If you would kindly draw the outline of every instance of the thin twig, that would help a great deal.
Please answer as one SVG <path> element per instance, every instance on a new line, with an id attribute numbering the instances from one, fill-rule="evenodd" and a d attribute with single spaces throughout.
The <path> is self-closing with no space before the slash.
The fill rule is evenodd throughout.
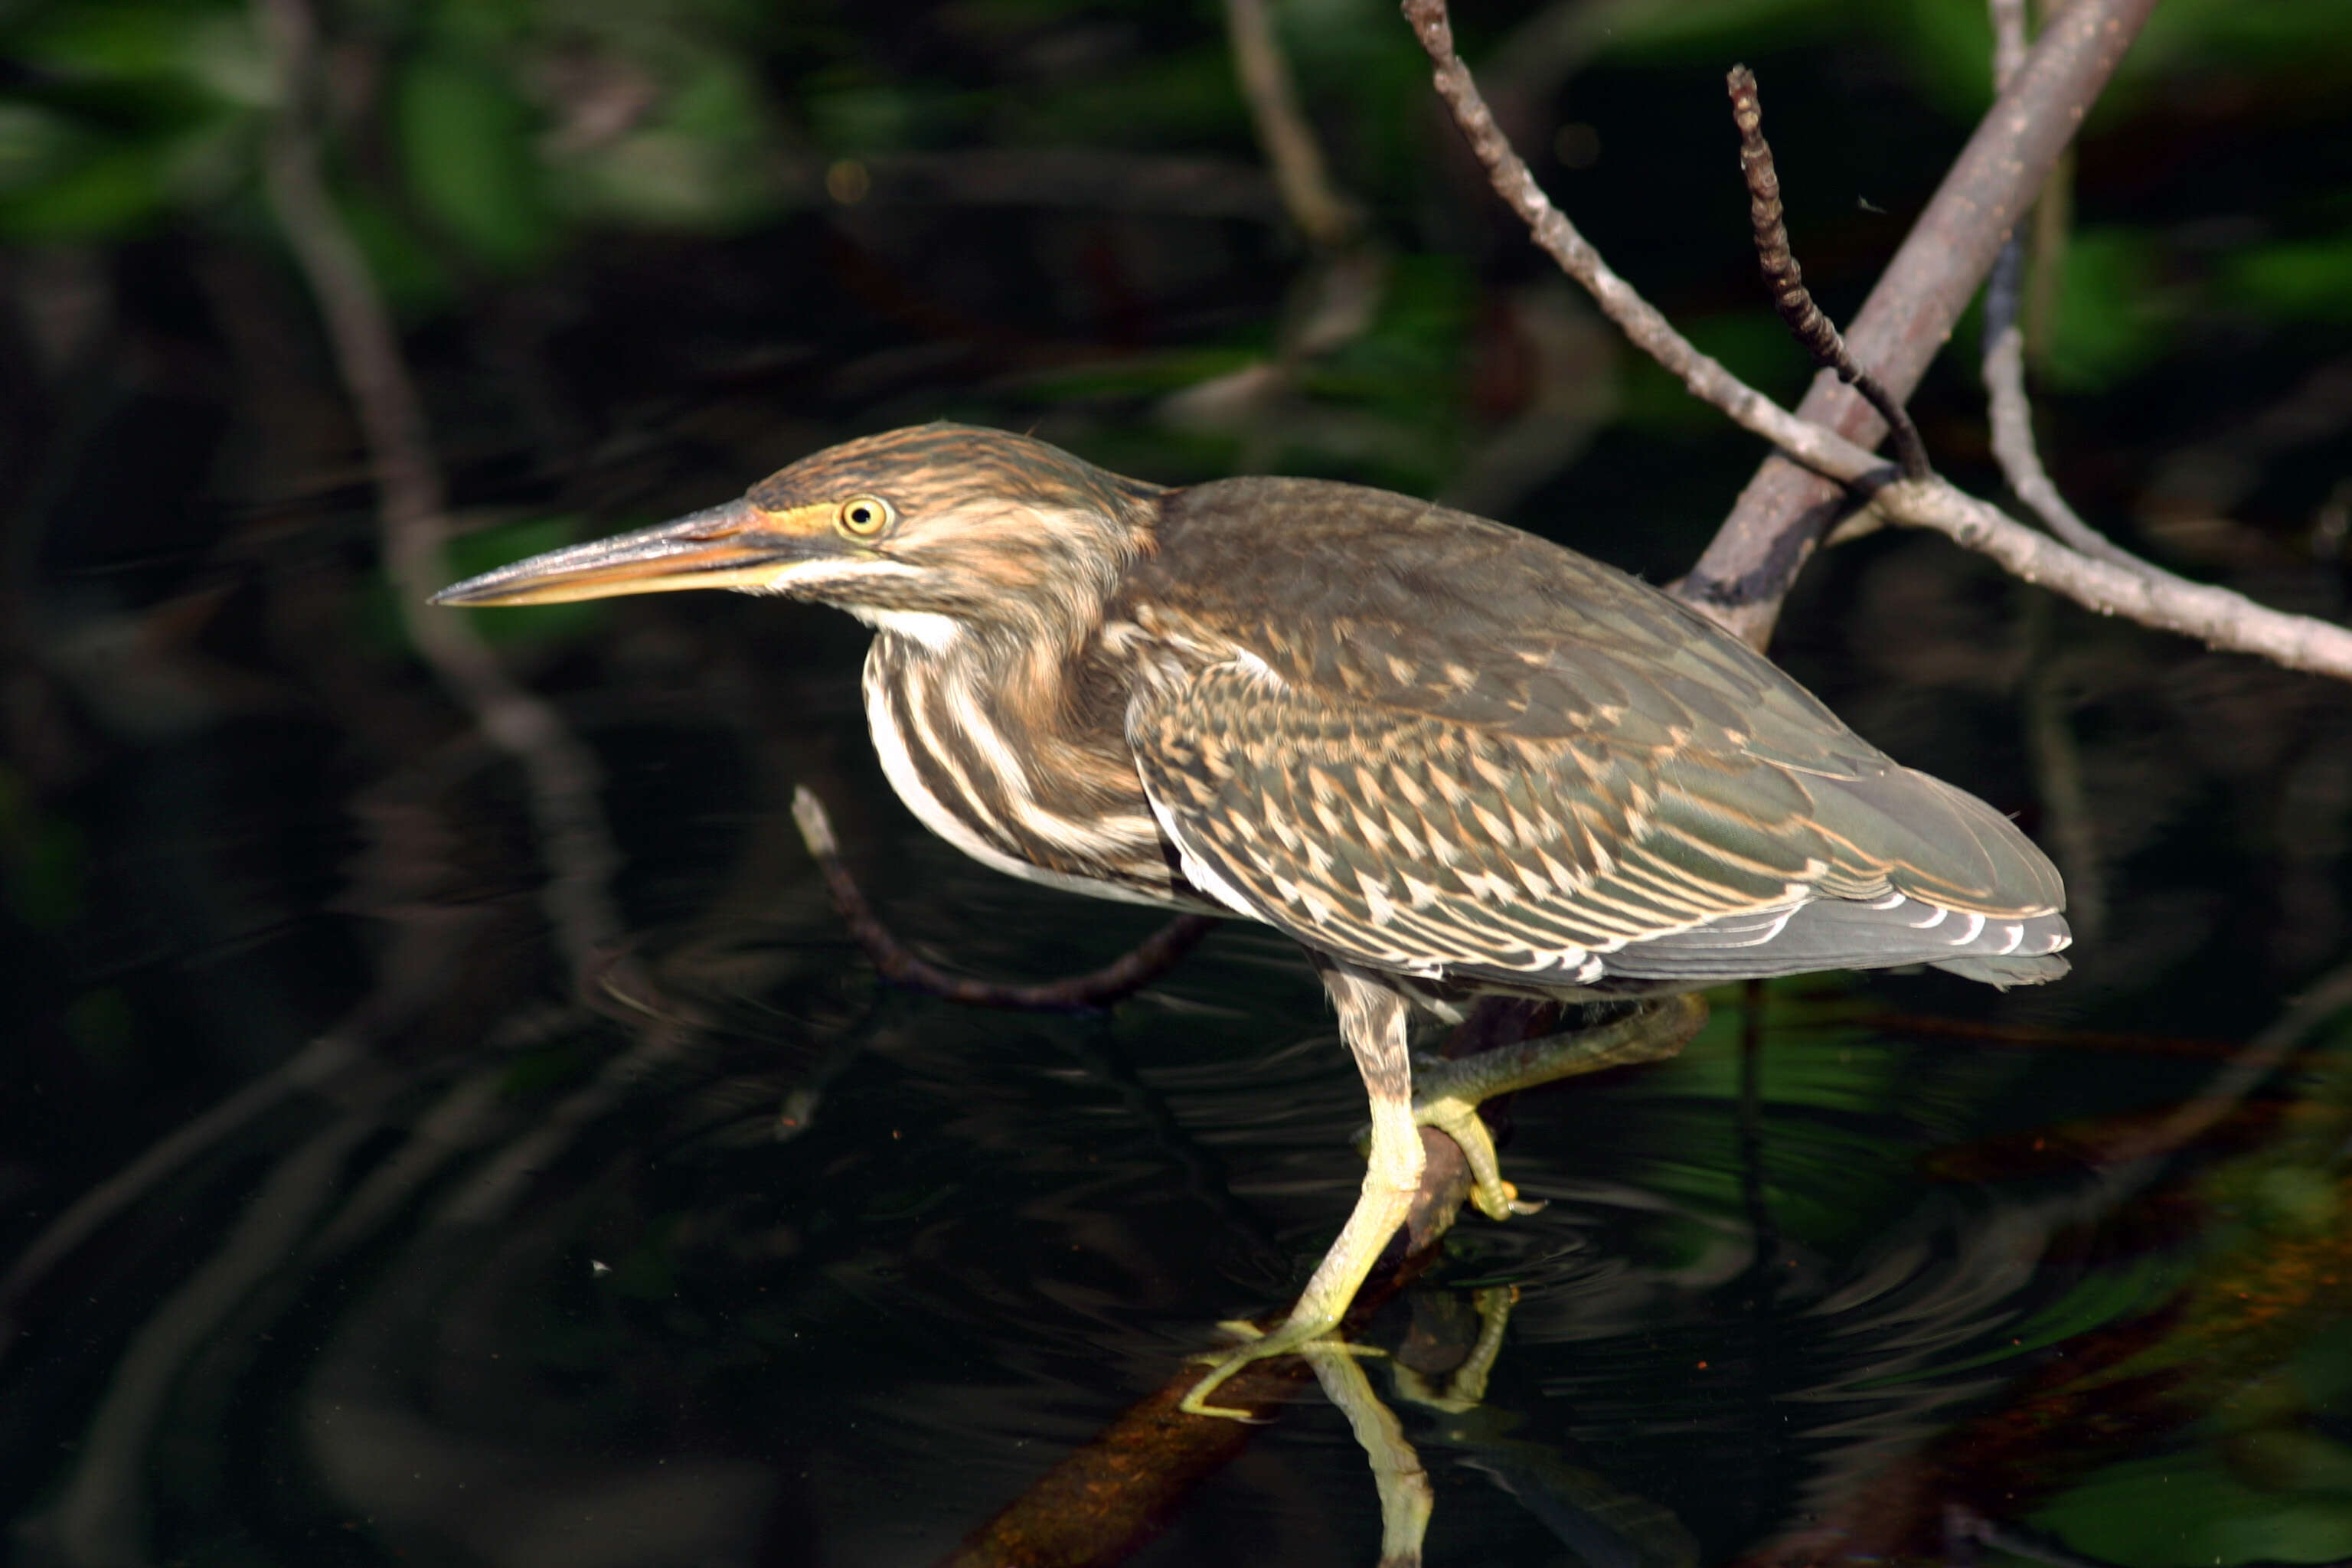
<path id="1" fill-rule="evenodd" d="M 447 581 L 444 489 L 420 398 L 405 365 L 387 307 L 363 257 L 325 189 L 310 103 L 316 75 L 317 33 L 305 0 L 254 0 L 257 28 L 273 47 L 280 102 L 266 144 L 268 200 L 323 316 L 335 363 L 356 413 L 378 487 L 382 551 L 407 637 L 451 697 L 469 712 L 490 742 L 518 759 L 527 779 L 539 847 L 550 870 L 542 898 L 560 949 L 576 984 L 583 985 L 624 929 L 608 886 L 617 861 L 599 802 L 601 769 L 550 706 L 511 681 L 464 617 L 427 607 L 426 599 Z"/>
<path id="2" fill-rule="evenodd" d="M 2217 649 L 2256 655 L 2289 668 L 2352 680 L 2352 630 L 2320 619 L 2272 610 L 2228 589 L 2182 579 L 2142 563 L 2128 566 L 2084 555 L 2007 516 L 1997 508 L 1937 479 L 1890 485 L 1874 493 L 1870 503 L 1890 521 L 1939 531 L 1964 547 L 1989 556 L 2020 578 L 2042 585 L 2101 615 L 2120 616 L 2141 625 L 2193 637 Z"/>
<path id="3" fill-rule="evenodd" d="M 2027 748 L 2045 814 L 2042 836 L 2063 870 L 2072 925 L 2081 943 L 2095 948 L 2104 930 L 2107 908 L 2105 866 L 2071 716 L 2053 660 L 2055 622 L 2048 600 L 2034 598 L 2026 617 L 2031 663 L 2022 691 Z M 2026 237 L 2021 225 L 2003 245 L 1988 279 L 1984 300 L 1982 378 L 1987 388 L 1992 447 L 2011 489 L 2057 535 L 2088 555 L 2136 565 L 2073 514 L 2042 472 L 2035 448 L 2024 378 L 2024 335 L 2018 323 L 2026 268 Z M 1997 93 L 2006 87 L 2024 59 L 2030 43 L 2025 0 L 1988 0 L 1994 32 L 1993 86 Z"/>
<path id="4" fill-rule="evenodd" d="M 1833 322 L 1818 307 L 1804 285 L 1787 232 L 1775 160 L 1761 129 L 1760 90 L 1752 70 L 1741 64 L 1727 73 L 1727 86 L 1740 142 L 1740 165 L 1749 195 L 1754 244 L 1777 311 L 1818 367 L 1830 370 L 1864 396 L 1890 427 L 1903 477 L 1916 480 L 1928 478 L 1933 471 L 1917 428 L 1900 402 L 1880 382 L 1854 362 Z"/>
<path id="5" fill-rule="evenodd" d="M 2026 264 L 2024 233 L 2012 231 L 1995 261 L 1985 291 L 1982 379 L 1987 388 L 1992 448 L 2011 489 L 2057 537 L 2086 555 L 2135 568 L 2156 570 L 2106 539 L 2072 510 L 2042 466 L 2032 433 L 2032 416 L 2024 377 L 2025 336 L 2020 322 Z M 1995 73 L 1997 89 L 2005 86 L 2026 53 L 2023 0 L 1990 0 L 1996 34 Z"/>
<path id="6" fill-rule="evenodd" d="M 1843 438 L 1780 408 L 1694 346 L 1607 263 L 1542 191 L 1503 132 L 1454 49 L 1445 0 L 1403 0 L 1402 11 L 1433 63 L 1434 85 L 1497 193 L 1527 224 L 1535 241 L 1568 275 L 1590 293 L 1602 312 L 1640 349 L 1683 383 L 1688 391 L 1810 467 L 1844 480 L 1887 466 Z"/>
<path id="7" fill-rule="evenodd" d="M 2032 410 L 2024 382 L 2024 333 L 2013 318 L 1988 342 L 1981 374 L 1988 392 L 1992 450 L 2012 491 L 2054 535 L 2083 554 L 2136 570 L 2153 572 L 2161 570 L 2114 543 L 2081 518 L 2067 502 L 2042 464 L 2033 437 Z"/>
<path id="8" fill-rule="evenodd" d="M 1988 271 L 2002 241 L 2036 199 L 2050 171 L 2154 5 L 2155 0 L 2074 0 L 2036 41 L 2015 77 L 1984 117 L 1846 331 L 1852 352 L 1898 397 L 1909 396 Z M 1681 589 L 1684 597 L 1710 610 L 1754 646 L 1763 646 L 1790 584 L 1825 529 L 1849 503 L 1802 452 L 1793 453 L 1817 474 L 1807 474 L 1782 458 L 1767 458 Z M 1867 447 L 1881 438 L 1884 422 L 1865 402 L 1831 375 L 1818 377 L 1796 412 Z"/>
<path id="9" fill-rule="evenodd" d="M 1298 102 L 1294 76 L 1276 36 L 1265 0 L 1226 0 L 1226 15 L 1236 72 L 1259 142 L 1272 165 L 1277 189 L 1292 219 L 1313 244 L 1327 250 L 1342 247 L 1353 237 L 1360 223 L 1360 212 L 1332 183 L 1318 142 Z"/>
<path id="10" fill-rule="evenodd" d="M 1220 921 L 1213 916 L 1181 914 L 1121 957 L 1095 971 L 1053 982 L 1021 984 L 996 984 L 958 976 L 913 954 L 878 919 L 840 858 L 837 842 L 821 802 L 806 788 L 797 788 L 792 806 L 804 843 L 824 876 L 837 909 L 877 969 L 887 980 L 966 1005 L 1035 1011 L 1103 1009 L 1143 989 L 1185 957 Z"/>

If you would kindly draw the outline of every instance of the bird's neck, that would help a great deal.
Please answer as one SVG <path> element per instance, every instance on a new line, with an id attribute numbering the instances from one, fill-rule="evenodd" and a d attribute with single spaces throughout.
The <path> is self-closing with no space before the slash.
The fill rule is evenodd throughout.
<path id="1" fill-rule="evenodd" d="M 981 628 L 960 625 L 951 634 L 921 621 L 912 625 L 880 623 L 865 672 L 866 707 L 878 756 L 896 792 L 927 827 L 984 864 L 1027 879 L 1116 899 L 1192 908 L 1161 850 L 1158 830 L 1124 742 L 1116 692 L 1102 684 L 1098 661 L 1034 641 L 985 636 Z"/>

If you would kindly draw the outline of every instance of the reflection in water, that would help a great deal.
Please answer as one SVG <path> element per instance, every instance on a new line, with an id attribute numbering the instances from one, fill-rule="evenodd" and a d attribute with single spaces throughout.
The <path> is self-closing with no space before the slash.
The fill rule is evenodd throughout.
<path id="1" fill-rule="evenodd" d="M 638 977 L 586 1008 L 554 1005 L 532 963 L 527 883 L 498 857 L 499 816 L 446 809 L 490 775 L 468 762 L 378 811 L 352 896 L 386 916 L 396 985 L 238 1099 L 196 1120 L 10 1276 L 1 1469 L 23 1562 L 900 1563 L 935 1562 L 1213 1342 L 1211 1324 L 1287 1300 L 1356 1184 L 1360 1093 L 1310 972 L 1277 937 L 1230 927 L 1143 994 L 1106 1015 L 983 1012 L 876 984 L 803 856 L 784 802 L 809 758 L 741 754 L 701 736 L 710 765 L 660 784 L 616 766 Z M 2290 1105 L 2218 1121 L 2223 1142 L 2201 1168 L 2101 1155 L 2083 1120 L 2174 1103 L 2205 1075 L 2199 1060 L 2021 1048 L 1873 1026 L 1874 995 L 1826 979 L 1767 994 L 1753 1126 L 1742 1132 L 1738 996 L 1681 1059 L 1521 1096 L 1506 1160 L 1540 1215 L 1457 1228 L 1433 1276 L 1366 1330 L 1388 1358 L 1318 1363 L 1318 1375 L 1381 1395 L 1345 1415 L 1310 1394 L 1210 1469 L 1136 1562 L 1373 1563 L 1384 1531 L 1357 1431 L 1393 1425 L 1392 1475 L 1426 1466 L 1433 1563 L 1675 1563 L 1724 1559 L 1785 1530 L 1788 1561 L 1865 1519 L 1912 1550 L 1939 1507 L 2146 1455 L 2231 1390 L 2266 1384 L 2326 1318 L 2346 1121 L 2340 1084 L 2312 1074 Z M 976 973 L 1034 974 L 1098 963 L 1154 923 L 998 879 L 877 814 L 845 835 L 877 903 L 919 950 Z M 2294 1404 L 2271 1394 L 2217 1453 L 2296 1453 Z M 2260 1335 L 2219 1310 L 2221 1268 L 2278 1308 Z M 1938 982 L 1893 983 L 1909 1007 L 1948 1004 Z M 629 735 L 646 756 L 682 754 L 668 730 Z M 1968 1149 L 1990 1136 L 2013 1152 L 2003 1174 Z"/>

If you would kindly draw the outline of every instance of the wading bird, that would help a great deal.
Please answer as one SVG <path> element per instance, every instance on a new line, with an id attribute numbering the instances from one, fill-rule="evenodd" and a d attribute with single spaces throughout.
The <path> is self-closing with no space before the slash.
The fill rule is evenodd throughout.
<path id="1" fill-rule="evenodd" d="M 1238 1367 L 1331 1332 L 1408 1208 L 1422 1170 L 1418 1121 L 1442 1125 L 1469 1154 L 1479 1207 L 1497 1218 L 1526 1208 L 1496 1171 L 1491 1141 L 1460 1093 L 1416 1093 L 1406 1025 L 1415 1004 L 1445 1014 L 1482 991 L 1578 1000 L 1680 995 L 1727 980 L 1926 963 L 1997 985 L 2044 982 L 2065 973 L 2063 892 L 2054 868 L 2008 819 L 1974 797 L 1884 756 L 1779 669 L 1677 602 L 1615 570 L 1515 530 L 1401 495 L 1339 483 L 1255 476 L 1171 489 L 1110 474 L 1035 438 L 937 423 L 853 441 L 804 458 L 733 500 L 658 526 L 538 556 L 451 586 L 436 603 L 516 605 L 692 588 L 728 588 L 835 605 L 874 627 L 864 700 L 885 774 L 929 828 L 988 866 L 1052 888 L 1265 921 L 1304 943 L 1328 991 L 1371 1101 L 1370 1167 L 1353 1213 L 1282 1327 L 1226 1354 L 1184 1401 L 1195 1413 L 1237 1415 L 1207 1398 Z M 1553 1077 L 1597 1065 L 1573 1035 L 1559 1038 Z"/>

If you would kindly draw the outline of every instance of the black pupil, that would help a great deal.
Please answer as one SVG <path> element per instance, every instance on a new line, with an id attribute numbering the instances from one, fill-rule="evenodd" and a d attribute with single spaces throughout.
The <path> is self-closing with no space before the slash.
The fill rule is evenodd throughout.
<path id="1" fill-rule="evenodd" d="M 873 508 L 861 504 L 851 508 L 850 520 L 854 526 L 862 527 L 869 526 L 874 520 Z"/>

